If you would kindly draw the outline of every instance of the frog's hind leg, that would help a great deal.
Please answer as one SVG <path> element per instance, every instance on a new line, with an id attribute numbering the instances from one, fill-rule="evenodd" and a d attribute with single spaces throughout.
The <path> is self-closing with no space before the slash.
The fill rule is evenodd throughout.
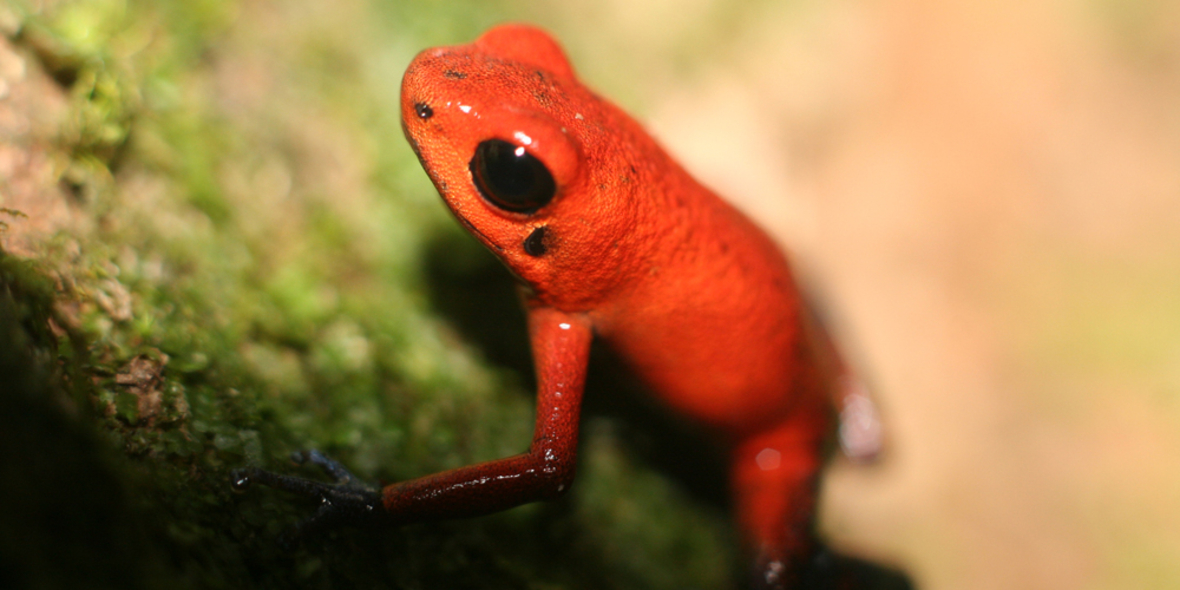
<path id="1" fill-rule="evenodd" d="M 794 588 L 816 548 L 812 528 L 816 502 L 818 474 L 823 462 L 822 450 L 831 422 L 830 411 L 821 403 L 815 403 L 815 408 L 799 409 L 785 422 L 773 428 L 743 439 L 734 449 L 731 479 L 738 520 L 750 549 L 756 556 L 753 587 L 763 589 Z"/>

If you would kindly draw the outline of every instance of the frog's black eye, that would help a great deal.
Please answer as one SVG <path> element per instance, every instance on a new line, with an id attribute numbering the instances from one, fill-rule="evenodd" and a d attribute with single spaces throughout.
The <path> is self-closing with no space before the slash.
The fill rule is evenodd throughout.
<path id="1" fill-rule="evenodd" d="M 515 212 L 532 212 L 548 204 L 555 196 L 556 186 L 552 175 L 543 163 L 523 148 L 499 139 L 490 139 L 482 142 L 477 146 L 469 167 L 477 189 L 486 199 L 499 208 Z"/>

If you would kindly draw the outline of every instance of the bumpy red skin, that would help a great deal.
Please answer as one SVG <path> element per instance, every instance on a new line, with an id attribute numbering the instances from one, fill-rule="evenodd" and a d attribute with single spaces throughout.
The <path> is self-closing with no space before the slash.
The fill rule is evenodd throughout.
<path id="1" fill-rule="evenodd" d="M 833 428 L 828 381 L 804 324 L 801 299 L 783 254 L 753 223 L 691 177 L 629 116 L 579 83 L 559 46 L 544 32 L 521 24 L 492 28 L 473 44 L 425 50 L 412 61 L 403 80 L 401 103 L 404 130 L 429 175 L 454 215 L 520 279 L 524 287 L 539 386 L 536 435 L 529 453 L 389 486 L 383 491 L 385 507 L 399 521 L 477 515 L 564 492 L 572 480 L 582 386 L 591 336 L 604 339 L 669 407 L 714 428 L 733 445 L 732 481 L 741 525 L 771 578 L 807 553 L 822 442 Z M 490 204 L 475 188 L 469 166 L 477 144 L 493 137 L 522 146 L 546 164 L 557 182 L 557 197 L 533 213 L 510 213 Z M 544 254 L 532 256 L 523 246 L 528 235 L 544 225 Z"/>

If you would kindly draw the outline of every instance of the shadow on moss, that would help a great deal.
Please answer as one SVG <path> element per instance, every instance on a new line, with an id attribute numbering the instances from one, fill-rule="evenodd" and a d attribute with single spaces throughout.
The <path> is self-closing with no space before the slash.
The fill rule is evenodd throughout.
<path id="1" fill-rule="evenodd" d="M 143 525 L 147 513 L 138 508 L 108 446 L 84 419 L 90 408 L 77 405 L 87 387 L 77 355 L 61 354 L 63 345 L 49 328 L 53 313 L 52 284 L 28 264 L 0 253 L 0 384 L 0 507 L 0 588 L 144 588 L 165 577 L 164 557 Z"/>

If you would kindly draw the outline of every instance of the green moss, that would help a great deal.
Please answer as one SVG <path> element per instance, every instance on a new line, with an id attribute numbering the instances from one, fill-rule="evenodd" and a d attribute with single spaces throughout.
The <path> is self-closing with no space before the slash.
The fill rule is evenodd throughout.
<path id="1" fill-rule="evenodd" d="M 28 513 L 27 519 L 3 521 L 4 538 L 35 539 L 0 551 L 0 587 L 496 587 L 567 588 L 724 586 L 729 565 L 725 527 L 716 514 L 681 496 L 665 479 L 627 460 L 608 429 L 588 435 L 589 458 L 572 497 L 476 520 L 384 531 L 340 530 L 298 549 L 284 550 L 277 536 L 314 507 L 265 488 L 237 496 L 228 485 L 230 470 L 250 463 L 286 471 L 289 452 L 309 446 L 326 450 L 372 481 L 402 479 L 518 452 L 527 446 L 533 421 L 527 375 L 492 365 L 438 313 L 439 286 L 431 283 L 429 250 L 441 243 L 466 262 L 451 275 L 451 288 L 490 271 L 497 286 L 507 286 L 505 274 L 454 227 L 403 141 L 395 103 L 401 71 L 417 49 L 467 39 L 504 16 L 495 3 L 359 3 L 333 10 L 330 4 L 88 0 L 14 5 L 21 21 L 15 38 L 68 92 L 71 111 L 52 147 L 67 165 L 62 176 L 78 198 L 71 205 L 90 222 L 51 237 L 32 261 L 0 254 L 0 327 L 6 335 L 0 361 L 19 387 L 0 431 L 21 439 L 6 443 L 10 513 Z M 14 416 L 39 416 L 45 427 L 16 428 Z M 54 515 L 53 506 L 66 506 L 69 523 Z"/>

